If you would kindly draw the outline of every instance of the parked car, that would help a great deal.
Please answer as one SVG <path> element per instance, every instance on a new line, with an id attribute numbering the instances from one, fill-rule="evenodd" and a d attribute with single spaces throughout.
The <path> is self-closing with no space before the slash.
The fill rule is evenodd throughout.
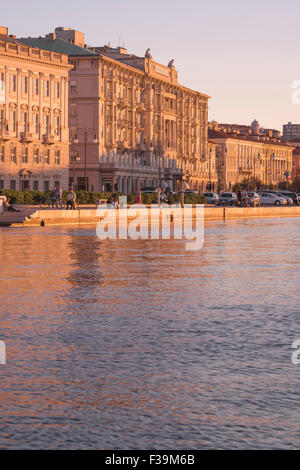
<path id="1" fill-rule="evenodd" d="M 183 192 L 186 194 L 198 194 L 198 191 L 189 189 L 188 189 Z"/>
<path id="2" fill-rule="evenodd" d="M 238 201 L 237 196 L 235 193 L 231 192 L 224 192 L 220 194 L 219 199 L 217 203 L 219 205 L 227 205 L 236 206 L 238 205 Z"/>
<path id="3" fill-rule="evenodd" d="M 148 186 L 150 187 L 143 187 L 141 188 L 141 192 L 145 194 L 150 194 L 157 193 L 157 189 L 153 186 Z"/>
<path id="4" fill-rule="evenodd" d="M 258 193 L 256 192 L 248 192 L 248 202 L 251 207 L 255 207 L 260 206 L 260 197 Z"/>
<path id="5" fill-rule="evenodd" d="M 286 199 L 288 204 L 289 205 L 293 205 L 294 203 L 293 199 L 289 196 L 285 194 L 284 194 L 280 191 L 278 191 L 277 194 L 282 197 Z"/>
<path id="6" fill-rule="evenodd" d="M 270 193 L 286 199 L 288 205 L 293 205 L 293 201 L 289 196 L 285 195 L 283 195 L 281 191 L 271 190 L 264 190 L 264 192 Z"/>
<path id="7" fill-rule="evenodd" d="M 299 204 L 299 198 L 297 194 L 297 193 L 290 191 L 284 190 L 280 190 L 280 192 L 284 197 L 287 196 L 292 199 L 294 204 L 297 205 Z"/>
<path id="8" fill-rule="evenodd" d="M 217 193 L 213 192 L 205 192 L 207 193 L 203 193 L 203 197 L 204 195 L 206 199 L 208 204 L 215 204 L 217 203 L 219 199 L 219 195 Z"/>
<path id="9" fill-rule="evenodd" d="M 276 205 L 278 206 L 283 205 L 287 205 L 287 200 L 284 198 L 278 195 L 271 192 L 267 192 L 263 191 L 264 192 L 260 193 L 260 201 L 261 205 Z"/>

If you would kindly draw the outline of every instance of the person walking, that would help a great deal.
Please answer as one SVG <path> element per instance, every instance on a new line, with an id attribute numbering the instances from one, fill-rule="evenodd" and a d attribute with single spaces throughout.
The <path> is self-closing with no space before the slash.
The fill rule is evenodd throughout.
<path id="1" fill-rule="evenodd" d="M 50 194 L 50 198 L 52 209 L 56 203 L 57 195 L 57 189 L 55 185 L 54 187 Z"/>
<path id="2" fill-rule="evenodd" d="M 238 190 L 237 195 L 238 202 L 238 206 L 241 207 L 242 203 L 242 194 L 240 190 Z"/>
<path id="3" fill-rule="evenodd" d="M 136 198 L 136 202 L 137 206 L 141 205 L 141 189 L 139 188 L 137 192 Z"/>
<path id="4" fill-rule="evenodd" d="M 62 207 L 62 196 L 63 192 L 61 188 L 62 187 L 58 187 L 56 193 L 56 207 L 57 209 L 59 204 L 60 206 L 61 209 Z"/>

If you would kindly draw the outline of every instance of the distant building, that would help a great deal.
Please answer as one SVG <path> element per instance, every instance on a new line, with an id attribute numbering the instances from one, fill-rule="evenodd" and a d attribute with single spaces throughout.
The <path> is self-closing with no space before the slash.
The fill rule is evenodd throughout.
<path id="1" fill-rule="evenodd" d="M 290 122 L 287 123 L 289 124 L 284 124 L 283 127 L 283 133 L 282 137 L 283 141 L 288 142 L 286 141 L 291 141 L 295 139 L 300 139 L 300 124 L 293 124 Z"/>
<path id="2" fill-rule="evenodd" d="M 293 163 L 292 178 L 293 180 L 298 179 L 296 180 L 300 179 L 300 146 L 297 146 L 293 151 Z"/>
<path id="3" fill-rule="evenodd" d="M 19 41 L 13 36 L 8 36 L 7 28 L 0 27 L 0 88 L 1 92 L 0 107 L 0 189 L 24 190 L 29 188 L 42 191 L 50 189 L 54 184 L 59 185 L 64 189 L 68 189 L 69 163 L 68 95 L 68 75 L 70 68 L 67 56 L 60 53 L 54 53 L 27 45 Z"/>
<path id="4" fill-rule="evenodd" d="M 208 132 L 209 139 L 218 145 L 216 154 L 219 189 L 223 191 L 231 190 L 235 184 L 253 178 L 259 179 L 264 186 L 273 185 L 277 186 L 279 182 L 290 181 L 293 167 L 292 146 L 282 143 L 280 138 L 272 138 L 263 134 L 241 133 L 234 129 L 227 130 L 223 128 L 222 130 L 218 128 L 218 124 L 215 121 L 212 127 L 211 123 Z"/>
<path id="5" fill-rule="evenodd" d="M 223 130 L 227 132 L 230 132 L 243 135 L 262 136 L 267 136 L 273 138 L 280 138 L 281 135 L 279 130 L 273 129 L 264 128 L 260 126 L 259 122 L 255 119 L 250 125 L 233 124 L 223 123 L 218 123 L 214 121 L 209 123 L 209 126 L 212 130 L 216 124 L 219 130 Z"/>
<path id="6" fill-rule="evenodd" d="M 158 186 L 163 179 L 171 189 L 179 188 L 182 173 L 187 188 L 206 190 L 209 179 L 213 180 L 214 162 L 213 151 L 209 154 L 207 135 L 208 121 L 208 96 L 180 85 L 173 59 L 166 66 L 153 60 L 149 48 L 142 58 L 130 53 L 123 47 L 112 48 L 110 45 L 95 47 L 84 46 L 84 35 L 73 29 L 60 27 L 44 38 L 21 38 L 27 44 L 54 52 L 68 54 L 70 63 L 74 66 L 70 73 L 69 119 L 71 135 L 70 158 L 70 181 L 77 187 L 97 190 L 131 192 L 142 186 Z M 85 139 L 81 129 L 86 127 L 90 129 Z"/>

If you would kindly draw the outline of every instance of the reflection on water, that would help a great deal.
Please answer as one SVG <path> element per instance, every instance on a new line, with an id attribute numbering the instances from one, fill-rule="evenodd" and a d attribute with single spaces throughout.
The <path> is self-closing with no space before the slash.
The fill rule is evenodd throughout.
<path id="1" fill-rule="evenodd" d="M 205 248 L 198 252 L 184 251 L 185 241 L 98 241 L 95 228 L 1 229 L 0 338 L 7 343 L 7 364 L 0 367 L 0 403 L 1 409 L 0 448 L 102 448 L 110 449 L 173 448 L 296 448 L 300 445 L 299 416 L 299 386 L 300 366 L 291 365 L 291 341 L 300 338 L 299 308 L 299 219 L 217 222 L 208 224 L 205 231 Z"/>

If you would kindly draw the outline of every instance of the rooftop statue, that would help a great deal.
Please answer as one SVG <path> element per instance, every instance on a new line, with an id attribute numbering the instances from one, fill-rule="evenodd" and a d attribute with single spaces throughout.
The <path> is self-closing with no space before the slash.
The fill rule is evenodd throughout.
<path id="1" fill-rule="evenodd" d="M 145 57 L 150 59 L 151 57 L 152 59 L 152 56 L 150 52 L 150 48 L 148 48 L 145 53 Z"/>
<path id="2" fill-rule="evenodd" d="M 168 66 L 170 68 L 172 68 L 174 65 L 174 59 L 173 59 L 169 61 Z"/>

